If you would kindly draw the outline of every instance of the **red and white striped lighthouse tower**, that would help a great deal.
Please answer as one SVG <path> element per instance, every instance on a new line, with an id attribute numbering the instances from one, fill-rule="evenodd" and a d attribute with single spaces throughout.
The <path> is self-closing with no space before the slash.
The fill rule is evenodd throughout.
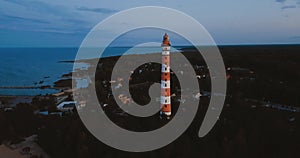
<path id="1" fill-rule="evenodd" d="M 171 46 L 168 35 L 165 33 L 161 47 L 162 47 L 162 60 L 161 79 L 161 115 L 163 115 L 167 117 L 168 118 L 170 118 L 171 114 L 171 99 L 170 92 L 171 94 L 170 83 L 170 46 Z"/>

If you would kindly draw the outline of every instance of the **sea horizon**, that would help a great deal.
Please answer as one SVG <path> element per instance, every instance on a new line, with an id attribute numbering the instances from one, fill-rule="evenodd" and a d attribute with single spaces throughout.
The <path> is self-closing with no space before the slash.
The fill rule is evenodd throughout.
<path id="1" fill-rule="evenodd" d="M 41 86 L 53 86 L 56 81 L 62 79 L 62 75 L 67 74 L 73 71 L 73 62 L 63 62 L 66 61 L 75 61 L 78 48 L 76 47 L 56 47 L 58 48 L 50 47 L 14 47 L 4 48 L 0 47 L 0 53 L 1 57 L 0 61 L 0 95 L 19 96 L 33 96 L 42 94 L 42 95 L 55 93 L 61 91 L 53 88 L 44 89 L 36 88 L 25 89 L 1 88 L 1 87 L 20 86 L 28 87 Z M 126 46 L 109 47 L 101 57 L 110 57 L 122 55 L 125 52 L 132 47 Z M 158 53 L 161 48 L 157 46 L 143 46 L 131 50 L 128 54 L 139 54 Z M 286 47 L 296 47 L 300 46 L 299 44 L 283 44 L 279 45 L 226 45 L 218 46 L 219 48 L 238 47 Z M 174 46 L 175 49 L 179 50 L 192 48 L 192 46 Z M 87 58 L 90 59 L 94 58 L 98 54 L 94 54 Z M 90 49 L 96 49 L 95 47 Z"/>

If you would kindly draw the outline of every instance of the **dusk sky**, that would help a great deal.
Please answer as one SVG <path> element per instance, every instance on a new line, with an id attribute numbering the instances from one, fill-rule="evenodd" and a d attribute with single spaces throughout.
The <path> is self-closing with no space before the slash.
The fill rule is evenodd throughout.
<path id="1" fill-rule="evenodd" d="M 33 0 L 0 0 L 0 47 L 78 47 L 88 32 L 98 23 L 117 12 L 134 7 L 143 6 L 160 6 L 172 8 L 186 13 L 200 22 L 209 32 L 218 45 L 240 44 L 300 44 L 300 0 L 228 0 L 224 1 L 210 0 L 189 0 L 185 1 L 175 0 L 153 0 L 149 1 L 135 0 L 130 0 L 126 1 L 122 0 L 103 1 L 99 0 Z"/>

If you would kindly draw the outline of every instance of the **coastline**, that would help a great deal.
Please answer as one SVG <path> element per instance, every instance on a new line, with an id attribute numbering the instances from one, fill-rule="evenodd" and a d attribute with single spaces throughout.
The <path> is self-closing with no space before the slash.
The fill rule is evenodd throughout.
<path id="1" fill-rule="evenodd" d="M 280 47 L 279 49 L 273 45 L 271 46 L 219 46 L 220 51 L 224 59 L 226 66 L 236 66 L 231 63 L 237 62 L 243 55 L 243 57 L 247 56 L 247 60 L 251 60 L 258 63 L 257 65 L 251 65 L 244 63 L 240 63 L 243 64 L 238 66 L 251 68 L 252 69 L 257 69 L 257 72 L 261 72 L 267 68 L 262 67 L 258 67 L 258 65 L 269 64 L 261 61 L 260 59 L 265 58 L 270 58 L 270 66 L 274 62 L 283 58 L 287 59 L 288 55 L 294 57 L 288 62 L 293 62 L 293 59 L 297 59 L 299 55 L 296 50 L 298 50 L 300 46 L 298 45 L 293 46 L 289 45 L 285 45 Z M 0 86 L 0 90 L 5 89 L 9 90 L 12 89 L 20 89 L 53 90 L 57 90 L 53 93 L 72 88 L 72 80 L 76 79 L 72 77 L 73 69 L 71 71 L 61 74 L 59 78 L 51 84 L 46 85 L 40 84 L 42 85 L 19 86 Z M 111 53 L 115 55 L 92 59 L 72 60 L 58 60 L 57 63 L 69 63 L 80 62 L 86 64 L 95 63 L 95 60 L 99 62 L 100 61 L 108 65 L 112 61 L 118 60 L 121 56 Z M 194 55 L 198 51 L 190 47 L 182 47 L 180 50 L 186 58 L 190 59 L 192 63 L 204 63 L 200 55 L 197 61 Z M 4 94 L 0 95 L 2 98 L 9 97 L 27 97 L 39 96 L 37 95 L 22 95 L 14 95 Z M 146 57 L 159 54 L 154 52 L 153 53 L 139 54 L 128 54 L 128 56 L 141 56 Z M 294 64 L 287 65 L 288 63 L 281 63 L 286 64 L 286 68 L 293 66 Z M 86 70 L 89 71 L 89 66 Z M 81 71 L 80 69 L 75 71 Z M 53 94 L 52 92 L 47 94 Z M 268 73 L 270 72 L 264 71 Z M 284 71 L 281 72 L 284 73 Z"/>
<path id="2" fill-rule="evenodd" d="M 293 152 L 296 150 L 290 150 L 291 147 L 298 147 L 294 136 L 299 133 L 298 111 L 291 110 L 291 105 L 298 107 L 297 93 L 298 89 L 297 85 L 300 74 L 299 72 L 293 72 L 290 75 L 288 70 L 299 67 L 295 61 L 299 61 L 300 55 L 297 51 L 282 49 L 275 51 L 270 48 L 264 53 L 265 49 L 247 49 L 233 48 L 227 49 L 221 48 L 221 52 L 229 75 L 227 99 L 221 116 L 217 125 L 209 136 L 205 140 L 193 139 L 195 130 L 199 128 L 201 121 L 193 123 L 188 130 L 181 136 L 180 140 L 184 140 L 184 142 L 170 144 L 175 150 L 185 148 L 192 149 L 190 153 L 195 154 L 202 152 L 204 153 L 213 149 L 211 145 L 204 145 L 201 152 L 192 148 L 198 146 L 200 141 L 204 144 L 220 144 L 218 152 L 235 152 L 234 148 L 226 148 L 232 143 L 244 142 L 241 146 L 248 147 L 255 152 L 260 153 L 260 149 L 266 146 L 272 146 L 277 147 L 278 143 L 270 143 L 270 139 L 275 140 L 286 147 L 286 151 Z M 12 101 L 22 101 L 22 99 L 29 99 L 34 97 L 38 97 L 37 100 L 42 99 L 35 106 L 30 113 L 25 113 L 26 109 L 30 109 L 33 107 L 25 105 L 14 107 L 6 107 L 2 108 L 2 115 L 16 116 L 11 120 L 17 119 L 21 130 L 30 132 L 39 136 L 39 145 L 47 153 L 54 157 L 53 155 L 64 153 L 72 156 L 76 154 L 77 146 L 71 147 L 64 144 L 74 144 L 73 140 L 77 141 L 78 147 L 83 147 L 87 149 L 91 149 L 98 145 L 90 133 L 81 129 L 85 129 L 78 115 L 76 110 L 63 116 L 58 114 L 56 110 L 54 110 L 58 103 L 52 102 L 52 109 L 48 103 L 54 98 L 60 102 L 66 98 L 65 102 L 71 100 L 72 91 L 64 90 L 67 94 L 63 96 L 58 94 L 57 96 L 14 96 L 8 95 L 1 97 Z M 142 131 L 158 127 L 165 122 L 160 122 L 157 115 L 143 119 L 136 119 L 119 110 L 112 97 L 106 97 L 109 92 L 109 88 L 117 86 L 116 85 L 123 80 L 111 79 L 110 75 L 111 69 L 120 56 L 105 57 L 107 58 L 85 60 L 80 62 L 94 62 L 98 60 L 101 65 L 98 74 L 98 80 L 103 82 L 99 82 L 98 95 L 103 96 L 101 106 L 102 105 L 108 117 L 114 121 L 118 126 L 131 130 Z M 205 114 L 211 95 L 209 92 L 209 82 L 210 78 L 205 63 L 200 56 L 194 50 L 187 50 L 182 54 L 190 60 L 194 67 L 199 78 L 199 82 L 202 92 L 194 96 L 192 99 L 199 99 L 199 110 L 195 119 L 202 120 Z M 132 91 L 136 93 L 131 96 L 137 101 L 143 103 L 148 100 L 144 96 L 152 82 L 143 79 L 155 80 L 148 77 L 160 74 L 160 65 L 153 66 L 150 70 L 143 67 L 144 76 L 140 75 L 138 68 L 135 71 L 132 82 Z M 66 86 L 71 84 L 72 79 L 77 78 L 70 72 L 62 75 L 56 82 L 61 84 L 61 90 L 71 88 Z M 180 91 L 175 91 L 173 98 L 175 107 L 179 102 L 187 105 L 184 100 L 191 99 L 187 96 L 182 96 L 183 99 L 178 99 Z M 100 151 L 122 156 L 127 157 L 125 153 L 107 148 L 101 148 Z M 121 96 L 122 101 L 127 105 L 127 97 Z M 148 55 L 143 54 L 143 58 L 158 54 L 153 53 Z M 78 72 L 84 71 L 91 73 L 90 68 L 86 70 L 78 70 Z M 24 127 L 23 119 L 30 123 Z M 84 101 L 82 105 L 86 108 L 88 101 Z M 97 155 L 95 151 L 88 150 L 89 153 Z M 35 114 L 36 106 L 41 113 Z M 93 143 L 87 144 L 82 140 L 88 140 Z M 18 136 L 25 137 L 22 133 L 18 133 Z M 254 142 L 245 142 L 244 139 L 250 140 Z M 175 72 L 177 76 L 183 74 Z M 170 151 L 162 149 L 165 153 Z M 41 123 L 35 125 L 35 121 Z M 254 138 L 262 138 L 264 139 L 258 140 Z M 174 58 L 173 62 L 176 63 L 176 59 Z M 258 127 L 263 127 L 261 131 Z M 281 63 L 276 65 L 272 63 Z M 147 83 L 141 86 L 141 83 Z M 296 77 L 289 77 L 292 75 Z"/>

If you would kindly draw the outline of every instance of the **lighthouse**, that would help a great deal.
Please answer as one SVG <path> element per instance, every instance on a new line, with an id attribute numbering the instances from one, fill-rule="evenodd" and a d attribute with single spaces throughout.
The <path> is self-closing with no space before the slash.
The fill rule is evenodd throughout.
<path id="1" fill-rule="evenodd" d="M 163 37 L 163 41 L 161 46 L 162 48 L 162 60 L 161 79 L 161 100 L 160 98 L 161 106 L 161 113 L 160 111 L 161 117 L 165 117 L 169 119 L 171 115 L 171 99 L 170 92 L 171 94 L 170 81 L 170 46 L 171 46 L 168 35 L 165 32 L 165 35 Z"/>

